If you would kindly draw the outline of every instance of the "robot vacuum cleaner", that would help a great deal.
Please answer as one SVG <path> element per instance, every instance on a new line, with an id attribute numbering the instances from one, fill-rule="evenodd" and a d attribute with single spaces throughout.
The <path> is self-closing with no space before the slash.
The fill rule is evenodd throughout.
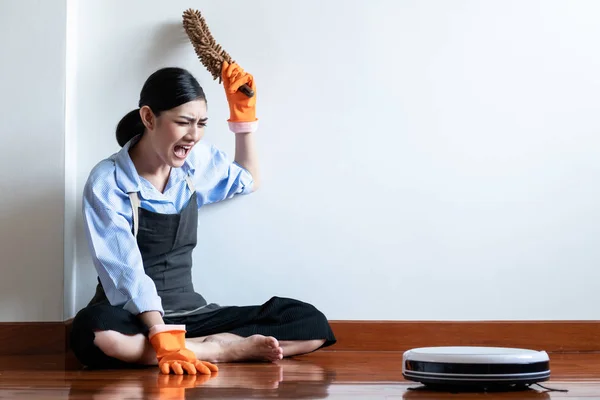
<path id="1" fill-rule="evenodd" d="M 405 379 L 421 383 L 427 386 L 484 388 L 523 387 L 549 380 L 550 376 L 549 355 L 544 351 L 538 351 L 525 349 L 494 347 L 425 347 L 408 350 L 404 353 L 402 373 Z"/>

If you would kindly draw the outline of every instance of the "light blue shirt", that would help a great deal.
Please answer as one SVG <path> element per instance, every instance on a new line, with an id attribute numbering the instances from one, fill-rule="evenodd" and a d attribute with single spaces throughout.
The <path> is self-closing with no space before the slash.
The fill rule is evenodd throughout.
<path id="1" fill-rule="evenodd" d="M 253 180 L 249 172 L 236 163 L 228 160 L 226 154 L 213 146 L 200 142 L 195 145 L 181 168 L 173 168 L 165 190 L 162 194 L 147 180 L 139 176 L 128 152 L 131 145 L 140 138 L 136 136 L 118 152 L 98 163 L 91 171 L 85 186 L 83 196 L 83 217 L 88 244 L 95 267 L 109 302 L 134 314 L 150 311 L 159 311 L 164 317 L 164 311 L 154 283 L 145 273 L 140 252 L 132 230 L 132 206 L 127 192 L 138 192 L 141 207 L 154 212 L 172 214 L 181 212 L 192 194 L 185 180 L 186 174 L 190 176 L 197 192 L 198 207 L 230 198 L 238 194 L 246 194 L 252 192 Z"/>

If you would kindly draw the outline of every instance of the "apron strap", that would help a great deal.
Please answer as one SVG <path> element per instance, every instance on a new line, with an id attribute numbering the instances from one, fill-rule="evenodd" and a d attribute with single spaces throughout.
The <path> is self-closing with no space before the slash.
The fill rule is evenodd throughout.
<path id="1" fill-rule="evenodd" d="M 140 206 L 140 201 L 137 192 L 132 192 L 128 193 L 130 200 L 132 208 L 133 214 L 133 219 L 134 237 L 137 237 L 139 222 L 139 218 L 138 209 Z"/>
<path id="2" fill-rule="evenodd" d="M 185 179 L 191 192 L 194 192 L 195 190 L 194 184 L 193 184 L 192 180 L 188 174 Z"/>

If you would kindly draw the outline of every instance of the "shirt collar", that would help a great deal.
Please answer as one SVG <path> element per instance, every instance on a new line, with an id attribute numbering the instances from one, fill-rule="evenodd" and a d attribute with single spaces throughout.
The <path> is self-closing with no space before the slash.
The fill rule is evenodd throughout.
<path id="1" fill-rule="evenodd" d="M 118 186 L 126 193 L 139 192 L 142 190 L 142 184 L 134 164 L 129 155 L 129 150 L 134 144 L 138 142 L 142 135 L 137 135 L 127 142 L 115 156 L 116 174 L 116 181 Z M 192 148 L 192 150 L 181 167 L 183 173 L 181 179 L 183 179 L 187 175 L 192 175 L 195 171 L 195 163 L 196 155 Z"/>

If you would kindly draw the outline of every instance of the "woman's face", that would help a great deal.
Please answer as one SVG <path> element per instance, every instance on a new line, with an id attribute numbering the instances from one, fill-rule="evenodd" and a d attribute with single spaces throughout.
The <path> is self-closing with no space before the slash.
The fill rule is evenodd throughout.
<path id="1" fill-rule="evenodd" d="M 182 105 L 167 111 L 162 112 L 158 118 L 151 117 L 155 123 L 146 124 L 147 132 L 153 148 L 160 159 L 166 164 L 172 167 L 181 167 L 189 154 L 193 146 L 202 139 L 207 120 L 207 108 L 205 100 L 195 100 Z"/>

